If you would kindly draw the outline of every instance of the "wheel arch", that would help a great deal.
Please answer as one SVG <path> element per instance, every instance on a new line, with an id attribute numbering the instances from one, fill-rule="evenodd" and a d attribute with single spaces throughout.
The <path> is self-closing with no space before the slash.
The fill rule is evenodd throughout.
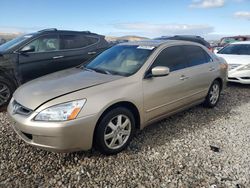
<path id="1" fill-rule="evenodd" d="M 216 80 L 220 83 L 220 89 L 222 90 L 224 86 L 223 83 L 223 79 L 219 77 L 218 77 L 213 81 L 217 81 Z"/>
<path id="2" fill-rule="evenodd" d="M 110 110 L 111 110 L 118 107 L 124 107 L 131 111 L 133 113 L 135 120 L 137 130 L 138 129 L 140 129 L 140 123 L 141 123 L 139 110 L 138 109 L 134 103 L 127 101 L 119 101 L 121 102 L 117 102 L 111 105 L 105 109 L 99 118 L 97 122 L 97 125 L 106 113 L 107 114 Z"/>
<path id="3" fill-rule="evenodd" d="M 141 122 L 140 115 L 139 111 L 135 104 L 131 103 L 133 102 L 125 101 L 119 101 L 121 102 L 117 102 L 113 104 L 106 108 L 98 119 L 98 120 L 95 126 L 93 138 L 93 142 L 91 143 L 94 143 L 94 138 L 96 134 L 97 125 L 98 125 L 103 117 L 110 111 L 115 108 L 120 107 L 124 107 L 131 111 L 133 113 L 135 120 L 135 125 L 136 129 L 140 129 Z"/>
<path id="4" fill-rule="evenodd" d="M 0 67 L 0 76 L 1 76 L 8 80 L 13 84 L 15 88 L 17 88 L 19 84 L 16 78 L 15 77 L 14 73 L 11 71 L 9 71 L 2 67 Z"/>

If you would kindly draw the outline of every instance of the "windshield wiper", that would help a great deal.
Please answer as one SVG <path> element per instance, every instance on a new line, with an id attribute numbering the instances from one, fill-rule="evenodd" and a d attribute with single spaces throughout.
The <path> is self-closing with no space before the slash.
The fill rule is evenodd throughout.
<path id="1" fill-rule="evenodd" d="M 84 65 L 82 68 L 82 69 L 93 72 L 97 72 L 95 70 L 88 68 L 87 69 Z"/>
<path id="2" fill-rule="evenodd" d="M 94 68 L 90 68 L 84 67 L 83 68 L 88 71 L 101 73 L 104 74 L 112 75 L 109 71 L 101 69 Z"/>
<path id="3" fill-rule="evenodd" d="M 105 74 L 112 75 L 109 71 L 101 69 L 94 68 L 91 70 L 94 70 L 96 72 Z"/>

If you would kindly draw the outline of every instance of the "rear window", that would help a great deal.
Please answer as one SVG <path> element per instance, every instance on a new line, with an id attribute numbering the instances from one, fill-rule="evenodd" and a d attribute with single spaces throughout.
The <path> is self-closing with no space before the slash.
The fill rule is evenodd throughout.
<path id="1" fill-rule="evenodd" d="M 90 37 L 83 35 L 61 35 L 61 49 L 72 49 L 83 48 L 93 44 L 97 43 L 99 39 L 95 37 Z"/>
<path id="2" fill-rule="evenodd" d="M 188 59 L 188 63 L 189 67 L 190 67 L 203 64 L 210 62 L 212 60 L 210 56 L 200 47 L 198 46 L 187 45 L 182 47 L 184 47 L 184 50 Z"/>
<path id="3" fill-rule="evenodd" d="M 230 45 L 229 45 L 224 48 L 217 53 L 219 54 L 224 54 L 239 55 L 250 55 L 250 44 L 232 44 Z"/>

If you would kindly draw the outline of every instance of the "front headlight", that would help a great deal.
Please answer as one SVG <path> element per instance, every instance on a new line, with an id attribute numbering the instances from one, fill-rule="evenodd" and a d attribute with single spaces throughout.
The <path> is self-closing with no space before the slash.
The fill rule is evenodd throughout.
<path id="1" fill-rule="evenodd" d="M 76 118 L 79 113 L 86 102 L 86 99 L 82 99 L 84 100 L 78 100 L 70 102 L 64 103 L 50 107 L 42 111 L 36 116 L 34 120 L 37 121 L 63 121 L 72 120 Z"/>
<path id="2" fill-rule="evenodd" d="M 246 65 L 238 69 L 238 71 L 250 70 L 250 64 Z"/>

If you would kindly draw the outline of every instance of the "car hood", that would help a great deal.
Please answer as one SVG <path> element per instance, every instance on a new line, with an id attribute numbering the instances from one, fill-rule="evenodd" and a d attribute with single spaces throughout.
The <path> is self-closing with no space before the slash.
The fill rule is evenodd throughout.
<path id="1" fill-rule="evenodd" d="M 34 110 L 38 107 L 46 102 L 64 95 L 72 93 L 81 90 L 109 82 L 122 78 L 121 76 L 117 76 L 98 73 L 90 71 L 86 71 L 79 68 L 73 68 L 48 75 L 37 79 L 27 83 L 17 89 L 13 96 L 16 101 L 25 107 Z"/>
<path id="2" fill-rule="evenodd" d="M 225 59 L 228 64 L 250 64 L 250 55 L 236 55 L 220 54 L 216 54 L 216 55 Z"/>

